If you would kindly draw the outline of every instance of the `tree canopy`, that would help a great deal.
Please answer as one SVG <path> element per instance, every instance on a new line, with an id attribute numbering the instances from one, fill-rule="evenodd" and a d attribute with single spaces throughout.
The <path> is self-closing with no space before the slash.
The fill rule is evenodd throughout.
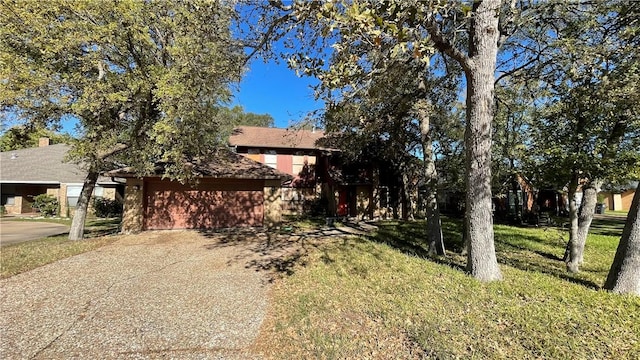
<path id="1" fill-rule="evenodd" d="M 86 165 L 89 175 L 78 208 L 86 206 L 98 173 L 125 163 L 140 174 L 150 172 L 159 161 L 165 165 L 165 176 L 185 181 L 192 177 L 188 161 L 207 153 L 218 144 L 225 143 L 218 131 L 230 121 L 222 110 L 231 97 L 230 83 L 237 82 L 241 75 L 244 56 L 242 47 L 233 40 L 230 28 L 235 12 L 232 3 L 207 1 L 161 2 L 119 1 L 111 2 L 53 0 L 45 3 L 30 1 L 3 1 L 0 5 L 0 82 L 0 111 L 11 114 L 20 121 L 44 125 L 55 124 L 65 117 L 75 118 L 79 125 L 78 138 L 71 152 L 74 159 Z M 70 237 L 78 238 L 76 219 L 84 217 L 76 214 Z"/>
<path id="2" fill-rule="evenodd" d="M 289 59 L 289 65 L 300 73 L 315 76 L 321 81 L 318 89 L 330 106 L 334 97 L 348 99 L 364 89 L 368 83 L 389 70 L 398 60 L 430 65 L 432 56 L 438 53 L 460 66 L 466 79 L 467 91 L 465 144 L 467 232 L 470 243 L 468 267 L 473 276 L 485 282 L 500 279 L 501 275 L 495 256 L 491 212 L 491 127 L 496 56 L 503 36 L 508 37 L 513 29 L 508 24 L 516 18 L 515 6 L 504 6 L 500 0 L 476 1 L 471 6 L 465 1 L 438 2 L 434 1 L 344 1 L 330 2 L 296 2 L 291 5 L 273 1 L 275 10 L 267 11 L 263 19 L 267 34 L 279 28 L 285 33 L 290 33 L 301 47 Z"/>
<path id="3" fill-rule="evenodd" d="M 245 125 L 245 126 L 268 127 L 273 127 L 275 124 L 273 117 L 269 114 L 258 114 L 250 112 L 245 112 L 244 107 L 237 105 L 230 108 L 226 108 L 222 110 L 222 114 L 229 122 L 233 126 Z"/>

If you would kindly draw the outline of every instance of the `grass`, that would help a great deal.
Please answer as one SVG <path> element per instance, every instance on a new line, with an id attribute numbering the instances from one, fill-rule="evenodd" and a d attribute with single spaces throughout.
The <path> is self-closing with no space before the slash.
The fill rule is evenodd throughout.
<path id="1" fill-rule="evenodd" d="M 72 241 L 68 240 L 68 235 L 65 234 L 1 247 L 0 278 L 6 278 L 66 258 L 82 253 L 93 250 L 116 241 L 119 238 L 114 236 L 108 237 L 100 237 L 88 239 L 81 241 Z"/>
<path id="2" fill-rule="evenodd" d="M 624 210 L 605 210 L 605 214 L 612 215 L 626 216 L 628 215 L 628 211 Z"/>
<path id="3" fill-rule="evenodd" d="M 567 237 L 562 231 L 554 228 L 519 228 L 501 225 L 495 227 L 497 253 L 504 276 L 504 281 L 485 284 L 479 283 L 461 271 L 465 259 L 451 252 L 445 257 L 429 258 L 425 256 L 426 246 L 419 240 L 424 238 L 424 222 L 398 223 L 382 223 L 378 232 L 369 238 L 332 239 L 311 247 L 306 258 L 291 274 L 276 281 L 272 291 L 273 303 L 257 346 L 265 355 L 275 358 L 312 358 L 327 359 L 348 358 L 529 359 L 538 358 L 607 359 L 640 358 L 640 298 L 615 295 L 599 289 L 605 278 L 614 254 L 622 227 L 608 228 L 607 233 L 617 231 L 618 235 L 589 235 L 583 271 L 575 275 L 567 274 L 561 259 Z M 461 223 L 453 219 L 445 219 L 443 223 L 448 250 L 459 250 Z"/>
<path id="4" fill-rule="evenodd" d="M 68 234 L 64 234 L 26 242 L 4 246 L 0 250 L 0 278 L 6 278 L 53 262 L 98 248 L 116 241 L 119 237 L 109 236 L 104 236 L 117 232 L 120 223 L 120 219 L 96 219 L 88 221 L 85 230 L 85 235 L 86 239 L 82 241 L 72 241 L 68 240 Z M 21 221 L 43 221 L 46 219 L 33 219 L 31 220 L 18 220 Z M 56 220 L 48 218 L 47 220 Z"/>

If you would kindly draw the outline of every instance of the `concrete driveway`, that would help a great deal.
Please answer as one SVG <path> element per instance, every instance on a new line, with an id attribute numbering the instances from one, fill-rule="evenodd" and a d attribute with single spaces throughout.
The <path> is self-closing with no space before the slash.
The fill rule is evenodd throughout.
<path id="1" fill-rule="evenodd" d="M 0 245 L 6 245 L 28 241 L 61 234 L 65 233 L 69 231 L 69 226 L 61 224 L 31 221 L 16 221 L 9 219 L 2 219 L 0 222 Z"/>
<path id="2" fill-rule="evenodd" d="M 233 237 L 222 234 L 205 234 L 192 231 L 166 231 L 123 236 L 113 244 L 41 267 L 0 281 L 0 359 L 98 358 L 124 359 L 171 358 L 181 359 L 260 358 L 251 349 L 266 312 L 270 268 L 279 266 L 282 253 L 264 234 L 250 234 Z"/>

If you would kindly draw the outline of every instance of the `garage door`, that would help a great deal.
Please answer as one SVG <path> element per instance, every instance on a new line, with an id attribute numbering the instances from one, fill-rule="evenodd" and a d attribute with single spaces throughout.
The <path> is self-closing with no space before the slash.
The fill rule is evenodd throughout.
<path id="1" fill-rule="evenodd" d="M 163 180 L 145 182 L 145 216 L 144 223 L 145 229 L 206 229 L 245 226 L 263 226 L 263 204 L 264 200 L 263 191 L 264 182 L 259 180 L 223 179 L 202 180 L 198 186 L 194 188 L 171 181 Z"/>

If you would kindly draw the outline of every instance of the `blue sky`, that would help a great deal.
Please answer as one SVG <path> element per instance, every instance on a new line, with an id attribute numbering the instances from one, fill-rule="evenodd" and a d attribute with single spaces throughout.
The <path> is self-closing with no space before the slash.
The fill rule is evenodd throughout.
<path id="1" fill-rule="evenodd" d="M 274 118 L 276 127 L 286 127 L 302 120 L 308 112 L 322 108 L 324 103 L 314 100 L 313 91 L 310 87 L 316 80 L 308 77 L 300 78 L 296 76 L 294 71 L 288 69 L 284 62 L 277 63 L 273 61 L 266 63 L 259 59 L 254 59 L 240 84 L 239 90 L 236 94 L 233 105 L 242 105 L 245 111 L 261 114 L 268 113 Z"/>

